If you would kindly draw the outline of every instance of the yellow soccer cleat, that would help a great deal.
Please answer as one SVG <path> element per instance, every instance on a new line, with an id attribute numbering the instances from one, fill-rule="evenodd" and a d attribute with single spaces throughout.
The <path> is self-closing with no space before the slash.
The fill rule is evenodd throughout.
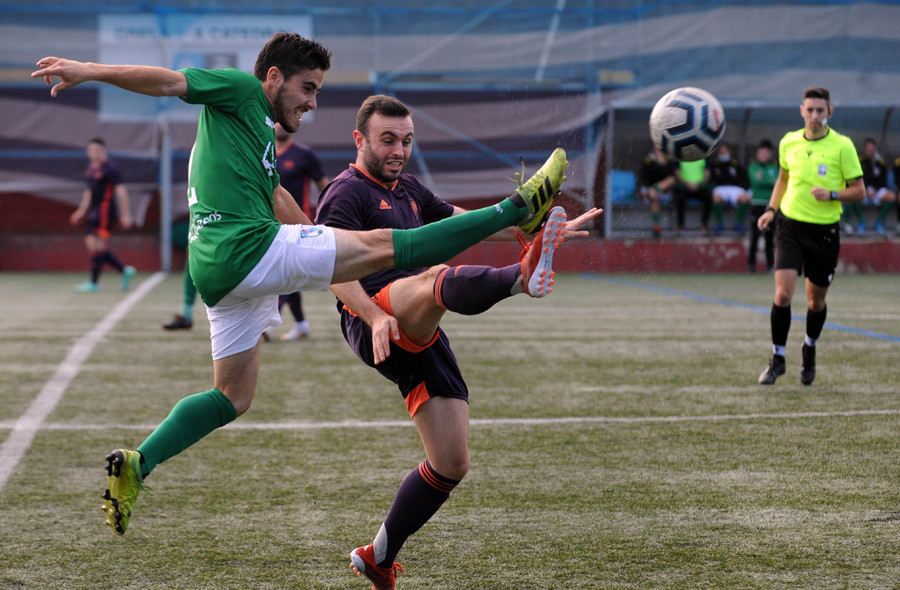
<path id="1" fill-rule="evenodd" d="M 522 176 L 517 171 L 515 175 L 518 186 L 516 192 L 524 201 L 528 209 L 528 214 L 519 225 L 520 230 L 530 234 L 536 232 L 544 221 L 565 178 L 565 170 L 568 165 L 565 149 L 556 148 L 542 166 L 530 179 L 523 184 L 521 180 Z"/>
<path id="2" fill-rule="evenodd" d="M 140 470 L 140 452 L 118 449 L 107 455 L 108 486 L 102 497 L 104 501 L 102 509 L 105 514 L 107 523 L 117 535 L 123 535 L 128 525 L 137 496 L 143 490 L 152 491 L 143 485 L 143 477 Z"/>

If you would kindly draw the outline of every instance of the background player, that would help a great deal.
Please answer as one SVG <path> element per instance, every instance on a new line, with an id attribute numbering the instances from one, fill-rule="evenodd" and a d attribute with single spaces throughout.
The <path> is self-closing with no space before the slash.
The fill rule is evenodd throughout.
<path id="1" fill-rule="evenodd" d="M 197 291 L 190 274 L 189 256 L 187 250 L 189 224 L 185 222 L 177 222 L 172 229 L 174 246 L 185 251 L 184 266 L 182 277 L 183 288 L 182 307 L 181 313 L 175 314 L 172 320 L 162 326 L 165 330 L 173 331 L 180 330 L 190 330 L 193 325 L 193 308 L 196 301 Z"/>
<path id="2" fill-rule="evenodd" d="M 328 183 L 328 178 L 324 175 L 320 161 L 311 147 L 293 141 L 291 135 L 277 122 L 275 127 L 276 149 L 276 164 L 282 185 L 293 197 L 303 212 L 311 219 L 315 217 L 310 197 L 310 185 L 312 180 L 320 193 Z M 295 340 L 309 336 L 310 326 L 303 313 L 301 292 L 297 292 L 279 296 L 279 311 L 286 303 L 296 323 L 290 330 L 281 336 L 281 340 Z M 268 338 L 271 328 L 264 333 Z"/>
<path id="3" fill-rule="evenodd" d="M 888 170 L 886 162 L 878 150 L 877 142 L 871 138 L 867 138 L 864 142 L 863 151 L 860 155 L 860 162 L 866 189 L 865 203 L 876 205 L 880 208 L 875 223 L 875 230 L 880 234 L 885 234 L 884 221 L 894 206 L 898 196 L 888 185 Z M 848 223 L 852 214 L 857 220 L 856 232 L 861 233 L 866 232 L 866 225 L 863 214 L 862 202 L 849 203 L 845 208 Z"/>
<path id="4" fill-rule="evenodd" d="M 297 131 L 304 113 L 314 109 L 332 54 L 320 44 L 296 34 L 276 33 L 259 52 L 253 75 L 237 70 L 167 69 L 162 67 L 84 63 L 50 56 L 41 59 L 31 77 L 60 78 L 50 95 L 88 81 L 106 82 L 130 91 L 153 96 L 177 96 L 190 103 L 203 105 L 189 167 L 190 254 L 192 279 L 207 308 L 211 334 L 214 388 L 183 398 L 136 451 L 118 449 L 106 456 L 108 477 L 103 506 L 107 523 L 117 535 L 125 532 L 145 477 L 157 466 L 248 410 L 256 392 L 259 369 L 259 341 L 264 328 L 281 321 L 277 311 L 277 295 L 305 288 L 323 290 L 331 283 L 347 282 L 391 267 L 412 268 L 440 263 L 499 230 L 518 223 L 527 230 L 543 221 L 561 184 L 567 164 L 564 151 L 557 149 L 533 177 L 499 204 L 409 231 L 383 229 L 369 232 L 350 232 L 319 226 L 299 225 L 309 222 L 289 193 L 281 187 L 275 166 L 274 125 L 278 121 L 289 131 Z"/>
<path id="5" fill-rule="evenodd" d="M 669 202 L 672 198 L 672 191 L 675 184 L 675 168 L 678 163 L 668 160 L 662 150 L 654 145 L 649 153 L 643 160 L 638 177 L 640 185 L 638 193 L 641 199 L 648 201 L 651 214 L 653 237 L 660 238 L 662 229 L 660 222 L 660 205 L 661 201 Z"/>
<path id="6" fill-rule="evenodd" d="M 860 201 L 866 194 L 859 160 L 851 140 L 830 128 L 826 123 L 834 112 L 828 89 L 821 87 L 810 87 L 804 91 L 800 112 L 805 124 L 803 129 L 786 133 L 779 145 L 780 171 L 767 210 L 758 220 L 760 229 L 766 229 L 778 213 L 775 241 L 775 299 L 771 312 L 773 355 L 769 365 L 759 377 L 759 384 L 771 385 L 786 371 L 785 350 L 791 319 L 791 303 L 799 273 L 804 272 L 806 276 L 807 315 L 805 340 L 802 350 L 801 382 L 808 386 L 814 381 L 816 370 L 816 344 L 826 320 L 826 295 L 835 273 L 840 245 L 840 221 L 843 203 Z"/>
<path id="7" fill-rule="evenodd" d="M 561 238 L 587 236 L 587 231 L 576 231 L 602 212 L 594 209 L 566 225 L 563 208 L 555 208 L 544 229 L 524 251 L 520 262 L 503 268 L 472 265 L 449 267 L 444 265 L 408 270 L 386 270 L 357 281 L 333 285 L 345 339 L 361 360 L 398 385 L 425 447 L 426 459 L 404 479 L 388 514 L 373 543 L 351 552 L 351 565 L 379 588 L 394 588 L 395 558 L 406 539 L 429 520 L 468 471 L 468 390 L 440 322 L 447 310 L 471 316 L 485 311 L 498 302 L 521 292 L 537 298 L 549 293 L 552 282 L 552 255 Z M 396 98 L 376 94 L 365 100 L 358 112 L 355 138 L 358 159 L 326 188 L 319 205 L 317 222 L 339 228 L 357 230 L 387 227 L 412 229 L 465 212 L 438 198 L 410 174 L 403 173 L 412 149 L 414 128 L 410 110 Z M 494 236 L 498 239 L 516 239 L 512 230 Z M 400 340 L 387 337 L 399 329 Z"/>
<path id="8" fill-rule="evenodd" d="M 758 244 L 760 235 L 764 236 L 765 246 L 766 268 L 771 273 L 774 268 L 774 227 L 770 227 L 765 231 L 761 230 L 757 224 L 767 207 L 779 173 L 778 165 L 772 159 L 773 144 L 769 139 L 763 139 L 758 145 L 755 158 L 748 167 L 748 174 L 750 185 L 751 208 L 750 239 L 748 247 L 748 268 L 751 273 L 756 273 Z"/>
<path id="9" fill-rule="evenodd" d="M 70 221 L 73 226 L 86 217 L 87 225 L 87 233 L 85 237 L 85 245 L 90 258 L 90 280 L 77 286 L 76 290 L 80 292 L 95 292 L 99 290 L 98 281 L 104 264 L 108 264 L 122 274 L 121 288 L 126 291 L 131 279 L 137 271 L 134 267 L 124 265 L 109 247 L 108 242 L 117 219 L 125 230 L 132 228 L 132 220 L 127 189 L 121 182 L 121 176 L 118 168 L 109 160 L 105 142 L 102 138 L 97 137 L 90 139 L 85 149 L 90 162 L 85 172 L 86 186 L 79 207 L 71 214 Z"/>

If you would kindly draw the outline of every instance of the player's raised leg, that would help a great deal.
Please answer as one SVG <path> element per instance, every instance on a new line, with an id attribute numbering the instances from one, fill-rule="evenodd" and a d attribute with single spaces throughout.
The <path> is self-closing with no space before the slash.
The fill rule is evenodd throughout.
<path id="1" fill-rule="evenodd" d="M 375 230 L 368 232 L 351 232 L 335 230 L 337 252 L 333 283 L 348 282 L 368 275 L 375 271 L 390 268 L 419 268 L 440 264 L 498 231 L 517 224 L 528 232 L 536 230 L 543 222 L 565 177 L 565 170 L 568 164 L 564 150 L 557 148 L 539 170 L 509 197 L 498 204 L 451 217 L 417 228 L 405 230 Z"/>

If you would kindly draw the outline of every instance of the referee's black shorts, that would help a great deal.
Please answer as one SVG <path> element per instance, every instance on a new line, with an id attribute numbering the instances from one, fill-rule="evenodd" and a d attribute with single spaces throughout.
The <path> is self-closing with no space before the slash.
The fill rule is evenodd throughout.
<path id="1" fill-rule="evenodd" d="M 793 220 L 779 213 L 776 220 L 775 239 L 775 270 L 784 269 L 793 269 L 806 276 L 812 283 L 822 287 L 829 287 L 834 278 L 840 247 L 840 236 L 839 223 L 827 224 L 816 224 Z"/>

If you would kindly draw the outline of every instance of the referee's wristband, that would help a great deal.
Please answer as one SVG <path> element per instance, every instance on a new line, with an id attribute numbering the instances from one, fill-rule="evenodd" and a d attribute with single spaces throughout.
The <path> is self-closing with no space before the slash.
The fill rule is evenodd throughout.
<path id="1" fill-rule="evenodd" d="M 770 206 L 769 205 L 766 209 L 766 212 L 770 212 L 776 213 L 777 211 L 774 207 Z"/>
<path id="2" fill-rule="evenodd" d="M 838 200 L 838 196 L 837 191 L 831 191 L 830 194 L 830 200 L 833 201 Z"/>

